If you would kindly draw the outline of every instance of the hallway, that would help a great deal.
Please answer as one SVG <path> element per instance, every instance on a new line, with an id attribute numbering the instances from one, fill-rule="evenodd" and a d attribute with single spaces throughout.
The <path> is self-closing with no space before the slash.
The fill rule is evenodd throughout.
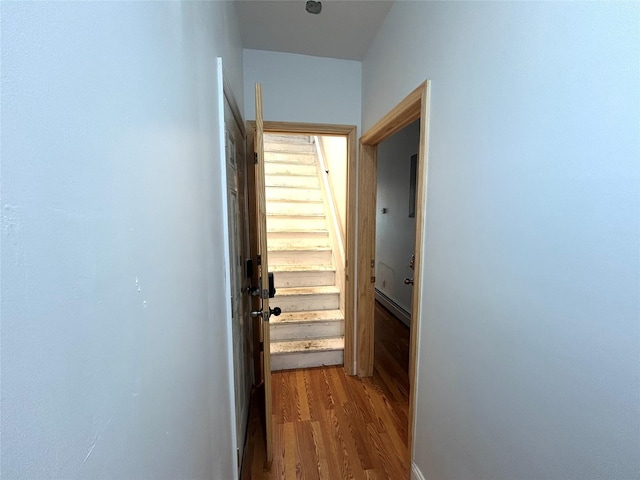
<path id="1" fill-rule="evenodd" d="M 311 479 L 408 479 L 407 424 L 409 391 L 407 369 L 408 364 L 409 330 L 383 307 L 376 303 L 375 316 L 375 368 L 373 377 L 361 379 L 345 375 L 342 366 L 321 367 L 310 369 L 281 371 L 272 373 L 274 434 L 274 460 L 270 471 L 264 470 L 264 451 L 261 426 L 256 405 L 252 405 L 245 462 L 241 478 L 245 480 L 306 478 Z"/>

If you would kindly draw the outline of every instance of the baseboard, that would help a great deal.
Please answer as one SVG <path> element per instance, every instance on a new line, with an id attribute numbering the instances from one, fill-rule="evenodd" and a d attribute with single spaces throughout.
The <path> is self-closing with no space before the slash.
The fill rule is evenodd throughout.
<path id="1" fill-rule="evenodd" d="M 395 316 L 399 319 L 409 328 L 411 324 L 411 317 L 410 313 L 403 308 L 386 295 L 376 288 L 375 291 L 375 299 L 378 301 L 386 308 Z"/>
<path id="2" fill-rule="evenodd" d="M 425 480 L 425 478 L 418 467 L 414 462 L 412 462 L 411 469 L 411 480 Z"/>

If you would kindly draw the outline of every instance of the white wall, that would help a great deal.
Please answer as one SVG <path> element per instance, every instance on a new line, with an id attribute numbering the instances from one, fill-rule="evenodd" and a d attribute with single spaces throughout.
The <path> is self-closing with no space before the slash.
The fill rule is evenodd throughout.
<path id="1" fill-rule="evenodd" d="M 255 106 L 254 87 L 255 83 L 261 83 L 263 90 L 263 115 L 265 120 L 278 121 L 357 125 L 360 135 L 361 105 L 361 62 L 266 51 L 244 49 L 245 119 L 255 119 Z"/>
<path id="2" fill-rule="evenodd" d="M 429 168 L 419 366 L 415 462 L 427 479 L 606 478 L 611 480 L 638 478 L 640 470 L 640 305 L 639 293 L 640 167 L 640 6 L 636 3 L 396 2 L 363 61 L 363 127 L 367 129 L 423 80 L 432 79 Z"/>
<path id="3" fill-rule="evenodd" d="M 326 168 L 329 170 L 328 179 L 332 194 L 336 207 L 336 212 L 338 217 L 338 222 L 341 229 L 341 237 L 345 239 L 346 225 L 347 182 L 347 138 L 343 136 L 320 136 L 318 138 L 322 150 Z"/>
<path id="4" fill-rule="evenodd" d="M 1 3 L 2 18 L 2 178 L 2 360 L 1 465 L 3 478 L 118 479 L 232 478 L 235 461 L 227 331 L 224 256 L 219 246 L 224 243 L 220 157 L 216 69 L 216 56 L 223 56 L 239 102 L 243 100 L 241 45 L 233 5 L 225 3 L 102 2 L 98 3 Z"/>
<path id="5" fill-rule="evenodd" d="M 404 278 L 413 278 L 414 274 L 409 265 L 415 244 L 415 218 L 409 218 L 409 195 L 411 156 L 418 153 L 420 129 L 420 122 L 416 121 L 380 144 L 378 148 L 377 163 L 376 251 L 376 288 L 400 306 L 407 312 L 411 313 L 412 287 L 404 284 Z M 382 208 L 386 208 L 386 213 L 382 213 Z"/>

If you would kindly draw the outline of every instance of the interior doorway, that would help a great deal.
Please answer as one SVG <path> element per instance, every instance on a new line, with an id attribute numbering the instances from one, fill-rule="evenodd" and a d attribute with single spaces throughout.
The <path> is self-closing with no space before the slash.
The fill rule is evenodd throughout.
<path id="1" fill-rule="evenodd" d="M 337 195 L 343 198 L 341 226 L 335 224 L 336 236 L 343 235 L 344 263 L 335 267 L 335 282 L 343 293 L 340 299 L 339 309 L 344 314 L 344 333 L 344 347 L 343 360 L 346 372 L 353 375 L 354 353 L 353 309 L 355 288 L 353 284 L 355 261 L 350 261 L 354 257 L 355 217 L 355 206 L 353 202 L 355 187 L 356 126 L 264 121 L 264 146 L 273 149 L 271 153 L 274 162 L 270 165 L 265 164 L 267 178 L 271 168 L 273 174 L 271 192 L 267 191 L 266 196 L 274 196 L 276 201 L 272 204 L 274 221 L 266 238 L 270 235 L 277 251 L 279 244 L 290 244 L 292 240 L 286 237 L 291 229 L 278 222 L 287 221 L 286 215 L 276 215 L 281 209 L 283 214 L 301 207 L 284 202 L 282 187 L 291 182 L 305 182 L 310 180 L 311 176 L 304 173 L 310 165 L 294 165 L 286 159 L 288 150 L 305 152 L 316 139 L 323 144 L 321 151 L 331 148 L 330 142 L 322 142 L 321 138 L 340 137 L 346 140 L 344 193 Z M 288 295 L 291 286 L 287 284 L 291 268 L 277 263 L 285 260 L 290 251 L 274 252 L 269 254 L 269 265 L 275 265 L 275 270 L 289 270 L 275 273 L 276 295 L 272 304 L 282 307 L 296 301 Z M 299 234 L 295 242 L 307 243 L 317 232 L 312 225 L 305 225 L 307 221 L 313 222 L 313 214 L 305 215 L 293 212 L 291 216 L 299 221 L 293 230 L 305 230 L 305 235 Z M 247 131 L 247 145 L 253 145 L 256 128 L 255 122 L 249 121 Z M 303 208 L 312 209 L 320 208 L 319 202 L 293 198 L 298 202 L 304 202 Z M 251 168 L 248 173 L 249 192 L 254 191 L 256 182 Z M 255 258 L 257 250 L 257 238 L 252 234 L 251 247 L 251 257 Z M 294 360 L 293 366 L 283 363 L 281 368 L 302 368 L 306 366 L 298 360 Z M 261 371 L 259 355 L 254 357 L 254 371 Z M 253 219 L 256 214 L 254 202 L 250 202 L 249 217 Z M 254 336 L 254 351 L 260 351 L 260 338 Z M 318 263 L 312 258 L 300 259 L 301 263 Z M 288 336 L 293 329 L 288 325 L 281 331 Z M 323 168 L 330 171 L 330 165 L 328 161 Z M 279 369 L 277 356 L 274 369 Z M 285 306 L 282 316 L 286 316 L 287 310 Z M 278 141 L 285 142 L 277 147 Z M 312 251 L 309 255 L 318 255 Z M 285 194 L 290 197 L 290 191 Z"/>
<path id="2" fill-rule="evenodd" d="M 376 236 L 376 195 L 377 157 L 379 144 L 416 120 L 420 119 L 420 130 L 417 163 L 415 198 L 415 226 L 414 279 L 411 312 L 409 366 L 410 395 L 408 436 L 409 456 L 413 458 L 413 434 L 415 426 L 415 394 L 416 366 L 422 304 L 421 288 L 423 272 L 423 241 L 425 222 L 428 163 L 428 148 L 430 81 L 426 80 L 383 117 L 361 137 L 358 170 L 358 200 L 357 223 L 358 241 L 357 276 L 357 330 L 356 341 L 357 347 L 356 362 L 358 375 L 365 377 L 373 375 L 375 290 L 376 272 L 375 240 Z"/>

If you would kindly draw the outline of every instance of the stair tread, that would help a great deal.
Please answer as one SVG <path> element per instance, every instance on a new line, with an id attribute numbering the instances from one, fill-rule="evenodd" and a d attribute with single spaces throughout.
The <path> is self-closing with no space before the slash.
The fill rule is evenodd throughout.
<path id="1" fill-rule="evenodd" d="M 277 289 L 276 295 L 281 297 L 286 296 L 316 295 L 321 294 L 339 294 L 340 290 L 335 286 L 311 286 L 309 287 L 282 287 Z M 276 302 L 278 300 L 273 300 Z"/>
<path id="2" fill-rule="evenodd" d="M 288 341 L 272 342 L 270 347 L 271 355 L 304 352 L 316 352 L 320 351 L 343 350 L 344 348 L 344 336 L 334 337 L 316 339 L 304 340 Z"/>
<path id="3" fill-rule="evenodd" d="M 268 248 L 268 252 L 271 253 L 294 252 L 299 254 L 303 253 L 307 253 L 328 252 L 332 250 L 331 247 L 324 245 L 270 245 Z"/>
<path id="4" fill-rule="evenodd" d="M 286 264 L 281 265 L 270 265 L 269 268 L 270 271 L 283 273 L 286 272 L 302 272 L 335 271 L 335 267 L 328 265 L 304 265 Z"/>
<path id="5" fill-rule="evenodd" d="M 276 189 L 285 188 L 297 189 L 316 190 L 320 190 L 320 184 L 312 186 L 296 185 L 265 185 L 265 188 L 278 188 Z"/>
<path id="6" fill-rule="evenodd" d="M 329 231 L 326 229 L 315 229 L 293 228 L 285 228 L 279 227 L 277 228 L 267 228 L 267 233 L 282 234 L 290 234 L 288 233 L 294 234 L 303 233 L 323 235 L 328 235 Z"/>
<path id="7" fill-rule="evenodd" d="M 278 317 L 273 316 L 269 319 L 271 324 L 300 323 L 336 321 L 344 321 L 344 316 L 340 310 L 317 310 L 315 311 L 284 312 Z"/>
<path id="8" fill-rule="evenodd" d="M 316 200 L 312 199 L 298 199 L 276 198 L 269 198 L 267 203 L 290 203 L 298 205 L 299 204 L 322 204 L 324 200 L 320 199 Z"/>
<path id="9" fill-rule="evenodd" d="M 291 173 L 266 173 L 265 175 L 265 179 L 286 178 L 293 177 L 316 178 L 317 178 L 317 174 Z"/>
<path id="10" fill-rule="evenodd" d="M 311 217 L 316 218 L 320 217 L 324 217 L 327 216 L 323 213 L 306 212 L 302 214 L 300 213 L 282 212 L 272 213 L 266 212 L 267 217 L 273 216 L 296 217 L 304 218 L 305 217 Z"/>

